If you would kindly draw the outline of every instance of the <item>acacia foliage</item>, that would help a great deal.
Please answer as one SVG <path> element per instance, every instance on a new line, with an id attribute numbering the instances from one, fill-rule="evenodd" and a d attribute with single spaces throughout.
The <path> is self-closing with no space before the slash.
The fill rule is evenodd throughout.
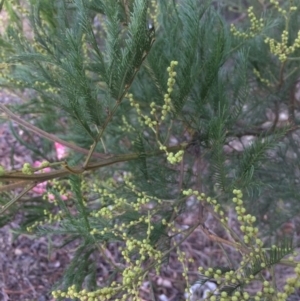
<path id="1" fill-rule="evenodd" d="M 1 60 L 6 69 L 0 81 L 2 86 L 11 89 L 30 89 L 34 96 L 12 109 L 22 115 L 31 114 L 37 127 L 88 150 L 92 146 L 88 156 L 71 152 L 67 162 L 59 167 L 73 173 L 95 169 L 90 164 L 98 164 L 93 153 L 103 153 L 106 161 L 99 161 L 99 170 L 85 176 L 71 176 L 69 187 L 73 191 L 72 210 L 59 198 L 59 192 L 52 188 L 59 201 L 50 210 L 56 210 L 59 205 L 64 213 L 58 225 L 39 227 L 40 232 L 69 233 L 72 240 L 82 237 L 82 244 L 65 278 L 65 286 L 80 285 L 88 272 L 76 264 L 88 261 L 100 242 L 126 239 L 119 234 L 104 230 L 115 224 L 135 225 L 120 229 L 140 241 L 147 232 L 150 245 L 168 241 L 161 248 L 169 247 L 168 227 L 178 215 L 189 209 L 182 191 L 190 188 L 218 197 L 224 206 L 233 189 L 238 188 L 248 192 L 247 198 L 249 210 L 257 215 L 269 219 L 270 231 L 298 212 L 298 127 L 297 100 L 295 94 L 299 68 L 297 62 L 299 51 L 297 42 L 299 5 L 285 14 L 276 6 L 266 7 L 261 27 L 254 22 L 259 17 L 259 0 L 248 14 L 249 24 L 245 23 L 246 36 L 240 35 L 229 27 L 225 8 L 208 2 L 199 4 L 197 0 L 149 2 L 145 0 L 127 1 L 32 1 L 23 12 L 17 2 L 3 3 L 12 21 L 1 38 Z M 287 54 L 286 60 L 266 39 L 274 38 Z M 28 209 L 30 213 L 29 225 L 40 218 L 39 213 L 32 217 L 35 206 L 30 206 L 30 199 Z M 149 220 L 145 216 L 145 203 L 155 205 Z M 24 29 L 24 14 L 30 25 L 30 33 Z M 82 189 L 82 183 L 93 182 L 93 188 Z M 151 220 L 155 225 L 150 233 L 146 222 Z M 43 157 L 53 163 L 51 155 L 44 152 Z M 16 203 L 14 209 L 19 209 L 24 204 Z M 284 200 L 284 211 L 278 210 Z M 75 165 L 84 169 L 71 169 Z M 71 215 L 74 207 L 77 215 Z"/>

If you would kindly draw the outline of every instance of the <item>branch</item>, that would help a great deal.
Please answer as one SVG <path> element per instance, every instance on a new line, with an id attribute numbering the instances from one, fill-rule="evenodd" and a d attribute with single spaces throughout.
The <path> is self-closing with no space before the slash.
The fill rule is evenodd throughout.
<path id="1" fill-rule="evenodd" d="M 226 137 L 235 137 L 240 138 L 247 135 L 259 137 L 265 137 L 273 135 L 275 133 L 275 129 L 272 128 L 264 129 L 260 127 L 255 127 L 257 128 L 249 129 L 244 129 L 237 131 L 227 131 L 226 133 Z M 300 126 L 295 125 L 285 131 L 287 132 L 285 133 L 289 133 L 299 129 L 300 127 Z"/>
<path id="2" fill-rule="evenodd" d="M 89 171 L 98 169 L 107 166 L 122 162 L 125 162 L 138 159 L 140 158 L 140 153 L 133 153 L 131 154 L 116 155 L 108 158 L 102 159 L 101 161 L 88 164 L 88 166 L 83 169 L 82 166 L 78 165 L 71 168 L 62 167 L 62 169 L 45 173 L 27 175 L 29 174 L 23 174 L 22 171 L 13 171 L 7 172 L 0 176 L 0 181 L 22 181 L 18 184 L 22 185 L 26 184 L 23 181 L 34 181 L 37 183 L 43 182 L 51 179 L 64 177 L 74 173 L 82 173 L 85 171 Z M 178 145 L 166 148 L 168 152 L 172 152 L 187 148 L 188 143 L 183 143 Z M 149 157 L 164 154 L 166 152 L 162 150 L 152 151 L 144 154 Z M 2 187 L 0 187 L 0 191 L 3 191 Z"/>
<path id="3" fill-rule="evenodd" d="M 82 173 L 85 171 L 93 170 L 120 162 L 124 162 L 134 160 L 140 158 L 140 153 L 134 153 L 132 154 L 128 154 L 116 156 L 109 158 L 101 160 L 101 162 L 91 163 L 85 169 L 81 166 L 77 166 L 70 168 L 64 165 L 64 167 L 60 170 L 50 172 L 41 174 L 34 174 L 30 175 L 24 174 L 20 171 L 11 171 L 4 174 L 0 176 L 0 181 L 17 181 L 17 183 L 11 184 L 4 186 L 0 187 L 0 192 L 28 184 L 30 185 L 24 189 L 22 193 L 2 207 L 0 211 L 0 214 L 7 210 L 9 207 L 17 201 L 39 183 L 56 178 L 68 176 L 69 174 L 78 173 Z M 188 143 L 184 143 L 179 145 L 166 148 L 169 152 L 187 148 Z M 159 155 L 165 153 L 165 151 L 159 150 L 158 151 L 146 153 L 146 155 L 151 156 Z"/>

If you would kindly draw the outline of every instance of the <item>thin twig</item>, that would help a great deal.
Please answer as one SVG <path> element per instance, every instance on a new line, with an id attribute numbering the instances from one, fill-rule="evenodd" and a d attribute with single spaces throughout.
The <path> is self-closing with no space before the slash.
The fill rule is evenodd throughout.
<path id="1" fill-rule="evenodd" d="M 300 82 L 298 79 L 293 85 L 293 89 L 291 89 L 290 93 L 289 106 L 288 104 L 289 118 L 290 120 L 293 125 L 295 124 L 295 115 L 296 101 L 296 95 L 298 87 L 298 86 Z"/>
<path id="2" fill-rule="evenodd" d="M 12 205 L 16 202 L 23 196 L 38 184 L 36 183 L 31 184 L 33 183 L 30 184 L 18 195 L 13 199 L 11 200 L 3 206 L 2 207 L 0 211 L 0 215 L 1 214 L 4 212 Z"/>
<path id="3" fill-rule="evenodd" d="M 3 185 L 5 186 L 0 186 L 0 192 L 11 190 L 15 189 L 16 188 L 20 188 L 18 187 L 24 186 L 28 184 L 28 181 L 26 181 L 22 180 L 24 181 L 19 181 L 15 183 L 11 184 Z"/>
<path id="4" fill-rule="evenodd" d="M 90 152 L 89 150 L 85 149 L 73 144 L 63 140 L 52 134 L 50 134 L 46 132 L 23 120 L 8 109 L 5 105 L 1 104 L 0 105 L 0 109 L 5 112 L 10 119 L 14 121 L 18 124 L 24 127 L 30 131 L 42 137 L 54 142 L 57 142 L 69 148 L 81 153 L 85 154 L 89 154 Z M 107 155 L 99 153 L 94 152 L 90 155 L 97 158 L 107 158 Z"/>
<path id="5" fill-rule="evenodd" d="M 228 245 L 238 250 L 241 249 L 242 249 L 247 252 L 248 250 L 244 248 L 243 247 L 241 244 L 227 240 L 213 234 L 202 224 L 201 226 L 202 230 L 207 236 L 211 241 L 215 241 L 215 242 L 223 244 Z"/>

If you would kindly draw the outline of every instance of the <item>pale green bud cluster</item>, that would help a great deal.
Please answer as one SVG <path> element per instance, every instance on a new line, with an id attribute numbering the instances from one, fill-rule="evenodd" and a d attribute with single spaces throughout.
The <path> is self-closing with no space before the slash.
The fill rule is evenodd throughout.
<path id="1" fill-rule="evenodd" d="M 265 39 L 265 43 L 269 45 L 271 53 L 278 57 L 281 62 L 285 62 L 288 58 L 289 55 L 293 53 L 298 49 L 300 48 L 300 31 L 298 31 L 298 35 L 294 42 L 291 46 L 288 46 L 288 32 L 289 31 L 285 30 L 282 33 L 281 38 L 281 42 L 278 42 L 274 39 L 268 37 Z"/>
<path id="2" fill-rule="evenodd" d="M 126 95 L 127 99 L 128 98 L 130 105 L 136 109 L 138 115 L 141 115 L 142 114 L 140 108 L 139 104 L 138 103 L 134 101 L 133 94 L 131 93 L 127 94 Z"/>
<path id="3" fill-rule="evenodd" d="M 140 267 L 136 266 L 132 267 L 130 266 L 125 269 L 124 270 L 122 274 L 123 278 L 123 287 L 126 287 L 129 294 L 136 295 L 138 296 L 139 288 L 142 284 L 143 278 L 143 269 Z"/>
<path id="4" fill-rule="evenodd" d="M 232 199 L 232 200 L 236 205 L 235 210 L 237 214 L 237 218 L 240 222 L 241 224 L 240 229 L 244 234 L 244 243 L 253 245 L 253 239 L 255 240 L 255 244 L 261 247 L 263 243 L 262 242 L 261 240 L 256 238 L 258 233 L 258 229 L 257 227 L 253 227 L 253 225 L 256 221 L 256 218 L 246 213 L 246 209 L 243 205 L 243 203 L 242 199 L 243 195 L 241 191 L 236 189 L 232 192 L 237 196 Z"/>
<path id="5" fill-rule="evenodd" d="M 65 216 L 62 210 L 59 211 L 54 214 L 47 210 L 43 210 L 45 211 L 43 212 L 45 217 L 43 220 L 44 221 L 36 221 L 31 225 L 25 228 L 29 232 L 33 232 L 33 229 L 34 231 L 36 227 L 45 225 L 47 223 L 52 223 L 61 221 L 64 217 Z"/>
<path id="6" fill-rule="evenodd" d="M 256 280 L 255 275 L 248 274 L 249 268 L 253 266 L 258 262 L 261 262 L 261 271 L 267 267 L 265 261 L 267 257 L 263 247 L 263 242 L 257 238 L 258 229 L 252 225 L 257 221 L 255 217 L 247 213 L 242 201 L 243 195 L 240 190 L 235 189 L 232 193 L 236 196 L 232 199 L 236 206 L 235 208 L 237 215 L 237 217 L 241 224 L 240 229 L 244 233 L 243 242 L 235 234 L 231 235 L 232 239 L 237 242 L 236 247 L 243 256 L 238 269 L 223 272 L 219 269 L 215 268 L 209 268 L 199 267 L 199 272 L 204 278 L 213 279 L 217 282 L 218 286 L 215 291 L 210 292 L 208 297 L 204 300 L 217 301 L 215 300 L 230 301 L 240 301 L 249 300 L 253 297 L 255 301 L 261 300 L 265 296 L 273 295 L 276 293 L 274 288 L 266 280 L 263 284 L 262 290 L 259 290 L 255 295 L 251 296 L 248 292 L 236 290 L 229 296 L 227 292 L 222 290 L 222 288 L 230 286 L 232 287 L 237 286 L 241 283 L 246 285 Z M 226 223 L 229 219 L 223 218 L 225 214 L 216 200 L 206 196 L 205 194 L 191 189 L 183 190 L 183 195 L 189 196 L 194 195 L 200 201 L 205 202 L 213 206 L 214 212 L 217 213 L 224 228 L 229 230 Z M 240 247 L 246 245 L 245 249 Z"/>
<path id="7" fill-rule="evenodd" d="M 25 86 L 24 82 L 17 80 L 9 76 L 8 75 L 8 71 L 6 75 L 5 70 L 5 69 L 2 70 L 4 71 L 0 73 L 1 77 L 6 80 L 8 84 L 10 84 L 16 88 L 25 88 Z"/>
<path id="8" fill-rule="evenodd" d="M 15 1 L 13 1 L 12 8 L 15 11 L 13 12 L 18 12 L 18 13 L 23 15 L 23 18 L 30 15 L 29 11 L 25 7 L 20 5 Z"/>
<path id="9" fill-rule="evenodd" d="M 134 184 L 130 181 L 130 177 L 124 177 L 124 181 L 127 187 L 133 192 L 137 195 L 136 203 L 132 206 L 136 209 L 134 210 L 139 210 L 141 207 L 142 206 L 150 202 L 150 200 L 155 202 L 158 204 L 162 204 L 162 200 L 156 197 L 152 196 L 151 197 L 144 192 L 143 191 L 139 191 Z"/>
<path id="10" fill-rule="evenodd" d="M 40 166 L 41 168 L 45 168 L 50 166 L 50 163 L 47 161 L 43 161 Z"/>
<path id="11" fill-rule="evenodd" d="M 288 11 L 280 7 L 279 1 L 275 0 L 270 0 L 270 2 L 285 19 L 287 24 L 286 28 L 282 33 L 280 42 L 272 38 L 268 37 L 265 38 L 264 42 L 269 45 L 270 51 L 271 53 L 279 58 L 280 62 L 285 62 L 291 54 L 295 52 L 300 46 L 300 32 L 299 30 L 298 35 L 294 42 L 291 46 L 288 46 L 288 28 L 289 16 L 293 11 L 297 10 L 297 6 L 290 6 Z M 264 21 L 261 17 L 258 21 L 253 11 L 253 7 L 252 6 L 248 8 L 248 15 L 251 24 L 248 32 L 241 32 L 237 30 L 235 26 L 231 23 L 231 31 L 234 36 L 240 37 L 245 39 L 252 38 L 256 36 L 261 33 L 264 25 Z M 262 78 L 257 70 L 255 70 L 254 73 L 261 81 L 265 83 L 269 86 L 270 85 L 269 81 Z"/>
<path id="12" fill-rule="evenodd" d="M 68 196 L 69 192 L 67 190 L 66 186 L 65 186 L 63 181 L 59 181 L 58 179 L 54 179 L 50 181 L 51 187 L 56 190 L 59 194 L 61 196 Z M 47 193 L 43 195 L 43 199 L 49 201 L 47 202 L 53 203 L 56 205 L 58 205 L 57 201 L 55 197 L 52 193 L 48 191 Z"/>
<path id="13" fill-rule="evenodd" d="M 107 204 L 109 205 L 106 205 L 103 201 L 103 207 L 97 211 L 92 211 L 92 216 L 99 218 L 100 217 L 107 219 L 111 219 L 117 214 L 123 211 L 126 206 L 131 206 L 127 202 L 125 198 L 117 197 L 114 193 L 110 193 L 108 190 L 104 189 L 99 189 L 99 191 L 98 191 L 101 195 L 101 199 L 104 201 L 105 199 L 109 200 L 113 200 L 111 205 L 108 201 Z M 90 234 L 94 234 L 93 229 Z"/>
<path id="14" fill-rule="evenodd" d="M 288 14 L 288 11 L 287 11 L 280 6 L 280 4 L 278 0 L 270 0 L 270 3 L 274 5 L 274 6 L 280 14 L 281 13 L 285 18 Z M 289 8 L 289 12 L 291 12 L 297 10 L 297 7 L 295 6 L 290 6 Z"/>
<path id="15" fill-rule="evenodd" d="M 265 85 L 269 87 L 271 86 L 271 82 L 267 79 L 263 78 L 260 73 L 255 67 L 253 70 L 253 72 L 258 79 L 259 79 L 259 81 L 265 84 L 267 84 Z"/>
<path id="16" fill-rule="evenodd" d="M 174 154 L 173 152 L 168 152 L 167 147 L 163 145 L 159 142 L 160 146 L 159 149 L 165 152 L 166 153 L 168 162 L 172 164 L 176 164 L 181 162 L 183 158 L 184 155 L 184 151 L 183 150 L 179 150 L 178 152 Z"/>
<path id="17" fill-rule="evenodd" d="M 131 106 L 135 108 L 140 122 L 151 128 L 155 134 L 158 134 L 160 124 L 165 119 L 167 115 L 172 109 L 171 98 L 171 94 L 173 91 L 175 83 L 176 83 L 175 78 L 177 74 L 174 70 L 178 63 L 177 61 L 171 61 L 170 65 L 167 69 L 169 77 L 167 83 L 167 92 L 164 96 L 164 103 L 162 107 L 158 106 L 155 102 L 151 102 L 150 107 L 151 110 L 150 113 L 154 118 L 154 119 L 142 113 L 139 105 L 134 99 L 132 94 L 126 94 L 126 98 L 127 97 Z M 176 164 L 182 161 L 184 153 L 184 151 L 180 149 L 177 153 L 169 152 L 167 151 L 167 147 L 160 142 L 156 136 L 156 139 L 160 149 L 166 152 L 168 162 L 172 164 Z M 127 120 L 122 118 L 125 125 L 124 130 L 130 131 L 134 130 L 132 126 L 129 126 Z M 161 114 L 158 114 L 160 110 Z"/>
<path id="18" fill-rule="evenodd" d="M 5 173 L 5 169 L 1 164 L 0 166 L 0 176 L 3 176 Z"/>
<path id="19" fill-rule="evenodd" d="M 34 170 L 30 163 L 24 163 L 22 169 L 22 173 L 28 175 L 32 175 L 34 171 Z"/>
<path id="20" fill-rule="evenodd" d="M 88 291 L 84 289 L 78 292 L 76 289 L 75 285 L 69 287 L 67 291 L 65 292 L 64 292 L 60 290 L 54 291 L 52 292 L 52 296 L 55 298 L 65 298 L 78 299 L 81 301 L 91 301 L 104 300 L 102 301 L 110 300 L 112 296 L 113 295 L 120 289 L 114 281 L 111 286 L 112 287 L 105 287 L 92 292 L 88 292 Z"/>
<path id="21" fill-rule="evenodd" d="M 237 30 L 234 24 L 231 24 L 231 32 L 234 36 L 246 39 L 252 38 L 259 34 L 262 30 L 264 26 L 264 22 L 262 18 L 258 19 L 257 18 L 254 13 L 253 10 L 253 6 L 250 6 L 247 11 L 248 17 L 250 21 L 250 28 L 248 32 L 241 32 Z"/>
<path id="22" fill-rule="evenodd" d="M 169 75 L 167 83 L 167 92 L 164 96 L 164 103 L 161 109 L 161 115 L 160 120 L 157 115 L 157 111 L 159 107 L 153 102 L 150 104 L 151 111 L 150 112 L 151 115 L 155 115 L 156 119 L 156 120 L 151 119 L 149 116 L 142 114 L 139 104 L 135 102 L 132 94 L 127 94 L 126 96 L 128 99 L 131 106 L 135 108 L 138 116 L 141 117 L 145 125 L 150 126 L 148 127 L 153 128 L 158 125 L 159 125 L 161 121 L 165 120 L 166 116 L 171 110 L 171 94 L 173 90 L 175 83 L 176 72 L 174 70 L 178 63 L 177 61 L 171 61 L 170 65 L 167 69 Z"/>
<path id="23" fill-rule="evenodd" d="M 130 124 L 128 122 L 125 116 L 123 114 L 122 117 L 122 119 L 123 125 L 119 128 L 125 132 L 134 132 L 135 130 L 135 128 Z"/>
<path id="24" fill-rule="evenodd" d="M 151 20 L 153 20 L 154 24 L 155 27 L 158 28 L 158 20 L 159 10 L 159 6 L 157 2 L 157 0 L 151 0 L 150 5 L 149 9 L 148 7 L 148 12 Z"/>
<path id="25" fill-rule="evenodd" d="M 88 54 L 87 39 L 86 34 L 85 32 L 82 36 L 82 48 L 83 56 L 85 59 L 85 61 L 87 57 L 88 59 Z"/>
<path id="26" fill-rule="evenodd" d="M 47 51 L 42 47 L 40 43 L 39 43 L 35 40 L 34 39 L 32 46 L 34 50 L 38 53 L 45 55 L 47 54 Z"/>
<path id="27" fill-rule="evenodd" d="M 283 289 L 283 292 L 278 292 L 277 295 L 277 300 L 280 301 L 284 301 L 288 299 L 286 298 L 296 290 L 294 289 L 299 289 L 300 287 L 300 263 L 298 263 L 295 268 L 294 271 L 296 275 L 294 276 L 296 277 L 291 277 L 287 278 L 286 283 Z"/>
<path id="28" fill-rule="evenodd" d="M 97 192 L 102 195 L 100 199 L 102 204 L 102 208 L 98 210 L 94 210 L 90 215 L 97 218 L 101 217 L 103 219 L 107 220 L 111 220 L 115 217 L 124 213 L 129 209 L 139 212 L 141 209 L 151 201 L 152 203 L 161 204 L 162 200 L 158 198 L 153 196 L 149 196 L 144 192 L 138 190 L 134 184 L 130 181 L 130 177 L 124 177 L 124 181 L 126 185 L 130 190 L 136 194 L 136 198 L 134 202 L 130 202 L 126 199 L 122 197 L 119 197 L 115 194 L 110 192 L 106 189 L 97 189 Z M 149 223 L 149 218 L 143 215 L 136 221 L 132 221 L 127 225 L 123 224 L 119 225 L 119 224 L 114 225 L 116 232 L 117 230 L 122 231 L 126 230 L 125 228 L 135 225 L 139 223 Z M 102 230 L 94 229 L 90 231 L 91 235 L 99 234 L 101 235 L 105 235 L 109 229 L 106 228 Z M 149 224 L 149 228 L 147 232 L 149 236 L 152 229 Z M 127 235 L 124 231 L 122 234 Z M 127 239 L 126 237 L 122 237 L 123 239 Z"/>
<path id="29" fill-rule="evenodd" d="M 176 81 L 175 82 L 175 78 L 177 74 L 174 70 L 176 65 L 178 65 L 178 61 L 171 61 L 170 65 L 167 69 L 169 77 L 168 76 L 167 87 L 167 92 L 164 96 L 164 104 L 162 108 L 162 113 L 161 120 L 164 120 L 166 116 L 171 110 L 171 94 L 173 91 L 174 86 Z"/>
<path id="30" fill-rule="evenodd" d="M 237 271 L 232 270 L 225 272 L 217 268 L 208 268 L 206 269 L 200 266 L 198 269 L 199 273 L 208 279 L 214 279 L 219 286 L 215 290 L 210 292 L 208 296 L 205 300 L 214 301 L 220 300 L 225 301 L 243 301 L 250 300 L 251 297 L 249 293 L 245 291 L 241 291 L 235 290 L 232 294 L 228 295 L 227 291 L 221 291 L 222 288 L 230 286 L 232 287 L 238 285 L 241 281 L 245 281 L 245 276 Z"/>
<path id="31" fill-rule="evenodd" d="M 186 252 L 180 250 L 180 248 L 177 248 L 178 259 L 180 263 L 181 262 L 183 270 L 182 275 L 187 285 L 186 284 L 186 288 L 185 292 L 188 297 L 187 300 L 190 300 L 191 296 L 192 298 L 189 288 L 189 276 L 188 278 L 189 272 L 188 263 L 192 263 L 194 261 L 191 257 L 190 259 L 188 255 Z"/>
<path id="32" fill-rule="evenodd" d="M 138 240 L 131 237 L 127 237 L 126 240 L 126 246 L 121 253 L 127 263 L 136 267 L 139 267 L 147 258 L 151 258 L 154 259 L 157 264 L 160 265 L 162 261 L 162 252 L 159 250 L 154 248 L 151 244 L 149 238 L 141 240 Z M 133 251 L 137 251 L 140 257 L 133 262 L 130 256 Z M 154 228 L 152 225 L 148 231 L 147 236 L 150 236 L 151 232 Z"/>
<path id="33" fill-rule="evenodd" d="M 158 123 L 156 120 L 152 120 L 149 116 L 143 114 L 138 103 L 134 100 L 133 95 L 133 94 L 129 93 L 131 94 L 126 94 L 126 96 L 128 99 L 131 106 L 135 108 L 136 111 L 139 118 L 140 123 L 143 123 L 151 128 L 155 127 Z"/>
<path id="34" fill-rule="evenodd" d="M 170 162 L 172 164 L 176 164 L 181 162 L 183 158 L 184 152 L 183 150 L 179 150 L 176 154 L 171 153 L 173 152 L 168 153 L 167 158 L 168 162 Z"/>
<path id="35" fill-rule="evenodd" d="M 32 83 L 32 85 L 34 89 L 38 89 L 49 90 L 49 87 L 47 83 L 46 82 L 36 81 Z"/>
<path id="36" fill-rule="evenodd" d="M 225 213 L 221 207 L 220 203 L 219 205 L 216 199 L 212 199 L 211 197 L 207 197 L 204 193 L 200 193 L 197 191 L 196 190 L 194 191 L 191 189 L 188 190 L 184 190 L 182 193 L 187 196 L 195 195 L 198 201 L 202 201 L 207 203 L 213 207 L 214 212 L 218 214 L 220 217 L 220 221 L 223 223 L 227 223 L 228 219 L 229 218 L 225 216 Z"/>
<path id="37" fill-rule="evenodd" d="M 156 264 L 152 268 L 161 267 L 164 252 L 151 242 L 150 238 L 154 229 L 154 220 L 157 215 L 157 210 L 156 205 L 161 204 L 162 200 L 153 196 L 149 196 L 144 192 L 139 190 L 131 181 L 131 176 L 124 176 L 123 179 L 129 190 L 136 194 L 136 200 L 131 202 L 110 192 L 109 189 L 93 187 L 93 189 L 101 194 L 101 202 L 104 206 L 102 209 L 92 212 L 91 215 L 97 217 L 101 217 L 102 221 L 106 220 L 107 226 L 102 229 L 91 229 L 91 235 L 113 235 L 117 240 L 124 241 L 125 246 L 120 249 L 123 258 L 124 266 L 120 265 L 120 272 L 122 279 L 119 284 L 114 283 L 108 287 L 91 292 L 84 290 L 76 292 L 74 288 L 65 292 L 61 291 L 52 292 L 54 297 L 62 297 L 77 298 L 80 300 L 108 300 L 112 298 L 116 300 L 139 300 L 139 292 L 145 276 L 145 265 L 150 260 Z M 118 215 L 121 215 L 129 209 L 133 209 L 141 213 L 138 218 L 126 223 L 124 222 L 115 222 Z M 131 229 L 135 226 L 145 229 L 145 231 L 141 232 L 138 238 L 131 234 Z M 166 220 L 160 221 L 165 225 L 170 226 Z M 115 299 L 114 295 L 123 295 L 119 299 Z M 108 208 L 106 213 L 103 208 Z M 107 201 L 108 206 L 104 203 Z"/>

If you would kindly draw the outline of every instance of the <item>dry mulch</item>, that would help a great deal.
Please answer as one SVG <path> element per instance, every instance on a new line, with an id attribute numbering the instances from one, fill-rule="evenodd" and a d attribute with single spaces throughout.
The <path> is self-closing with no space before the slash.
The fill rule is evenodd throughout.
<path id="1" fill-rule="evenodd" d="M 0 299 L 4 301 L 9 300 L 40 301 L 53 300 L 49 293 L 53 284 L 59 281 L 66 265 L 70 260 L 69 254 L 64 250 L 49 252 L 49 243 L 46 238 L 41 238 L 37 239 L 23 235 L 13 240 L 12 227 L 19 227 L 13 224 L 4 227 L 0 231 L 0 288 L 2 295 Z"/>

